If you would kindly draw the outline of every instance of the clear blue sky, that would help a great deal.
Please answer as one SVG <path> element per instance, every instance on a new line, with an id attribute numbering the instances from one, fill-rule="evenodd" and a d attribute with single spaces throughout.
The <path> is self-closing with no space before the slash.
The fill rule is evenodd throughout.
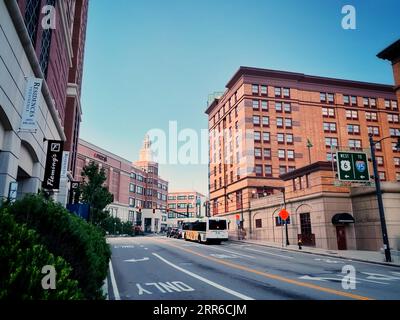
<path id="1" fill-rule="evenodd" d="M 144 135 L 149 130 L 155 128 L 167 129 L 169 120 L 178 121 L 178 129 L 191 128 L 198 130 L 208 127 L 205 112 L 208 93 L 223 91 L 228 80 L 241 65 L 299 72 L 316 75 L 391 84 L 393 77 L 390 64 L 375 57 L 378 52 L 400 37 L 400 0 L 387 1 L 369 0 L 332 1 L 310 0 L 297 1 L 213 0 L 132 0 L 90 0 L 90 6 L 86 50 L 82 101 L 83 109 L 82 138 L 130 160 L 137 160 Z M 161 175 L 170 181 L 170 189 L 192 188 L 207 193 L 207 165 L 191 166 L 161 166 Z M 348 3 L 356 7 L 357 13 L 357 30 L 343 30 L 341 26 L 341 8 Z"/>

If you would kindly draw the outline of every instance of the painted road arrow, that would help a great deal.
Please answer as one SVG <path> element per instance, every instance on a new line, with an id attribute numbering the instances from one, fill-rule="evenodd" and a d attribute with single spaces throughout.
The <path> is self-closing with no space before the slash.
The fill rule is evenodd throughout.
<path id="1" fill-rule="evenodd" d="M 141 259 L 133 259 L 125 260 L 125 262 L 140 262 L 149 260 L 149 258 L 147 257 L 145 257 Z"/>

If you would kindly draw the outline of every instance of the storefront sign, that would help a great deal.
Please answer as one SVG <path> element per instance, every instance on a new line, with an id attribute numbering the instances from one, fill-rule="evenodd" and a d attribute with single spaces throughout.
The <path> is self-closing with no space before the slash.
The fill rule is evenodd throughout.
<path id="1" fill-rule="evenodd" d="M 63 150 L 64 142 L 60 141 L 52 141 L 48 141 L 48 146 L 46 162 L 45 172 L 43 184 L 43 189 L 48 190 L 59 190 L 63 154 Z"/>

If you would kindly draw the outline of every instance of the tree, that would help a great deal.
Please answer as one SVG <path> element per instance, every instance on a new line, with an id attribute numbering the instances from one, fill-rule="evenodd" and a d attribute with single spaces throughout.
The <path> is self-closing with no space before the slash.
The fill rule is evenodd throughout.
<path id="1" fill-rule="evenodd" d="M 106 174 L 104 168 L 100 168 L 96 163 L 92 161 L 88 165 L 84 167 L 81 174 L 84 180 L 80 187 L 79 192 L 81 196 L 81 201 L 90 205 L 91 211 L 91 217 L 90 219 L 93 224 L 99 225 L 102 221 L 108 217 L 108 213 L 104 210 L 106 206 L 113 202 L 113 196 L 104 185 L 104 184 L 107 179 Z"/>

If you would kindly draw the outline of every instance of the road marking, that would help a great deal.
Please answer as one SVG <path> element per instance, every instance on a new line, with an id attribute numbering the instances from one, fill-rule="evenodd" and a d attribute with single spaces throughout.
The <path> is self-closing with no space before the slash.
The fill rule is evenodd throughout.
<path id="1" fill-rule="evenodd" d="M 142 286 L 139 282 L 136 285 L 138 289 L 138 295 L 141 295 L 146 294 L 151 295 L 153 291 L 150 291 L 144 288 L 144 285 L 148 287 L 153 286 L 157 289 L 162 293 L 185 292 L 192 292 L 196 290 L 185 283 L 181 281 L 173 281 L 171 282 L 164 282 L 150 283 L 146 283 Z"/>
<path id="2" fill-rule="evenodd" d="M 122 245 L 124 246 L 120 245 L 122 246 L 114 246 L 114 249 L 132 249 L 136 246 L 130 245 Z"/>
<path id="3" fill-rule="evenodd" d="M 256 259 L 256 257 L 240 253 L 233 251 L 228 250 L 216 247 L 208 247 L 216 250 L 218 250 L 222 251 L 236 255 L 245 257 L 249 258 Z"/>
<path id="4" fill-rule="evenodd" d="M 255 249 L 250 248 L 246 248 L 244 249 L 249 250 L 255 252 L 263 253 L 275 256 L 277 256 L 289 259 L 294 259 L 294 257 L 287 256 L 279 254 L 263 251 Z"/>
<path id="5" fill-rule="evenodd" d="M 113 268 L 112 266 L 112 262 L 110 259 L 109 264 L 109 266 L 111 281 L 114 295 L 114 299 L 117 300 L 121 300 L 118 289 L 114 274 Z"/>
<path id="6" fill-rule="evenodd" d="M 150 259 L 147 257 L 145 257 L 141 259 L 135 259 L 123 260 L 126 262 L 138 262 L 147 261 Z"/>
<path id="7" fill-rule="evenodd" d="M 334 263 L 332 264 L 339 264 L 337 263 L 344 264 L 344 262 L 340 261 L 333 260 L 327 259 L 326 259 L 317 258 L 313 260 L 318 261 L 320 261 L 325 262 L 330 264 Z"/>
<path id="8" fill-rule="evenodd" d="M 178 270 L 191 276 L 192 277 L 197 279 L 210 285 L 227 293 L 237 297 L 243 300 L 254 300 L 254 299 L 248 296 L 242 294 L 238 292 L 225 287 L 214 282 L 189 271 L 178 266 L 170 262 L 159 255 L 155 253 L 152 254 L 162 261 L 174 268 Z"/>
<path id="9" fill-rule="evenodd" d="M 239 258 L 238 256 L 234 255 L 218 254 L 211 254 L 209 255 L 220 259 L 235 259 Z"/>
<path id="10" fill-rule="evenodd" d="M 170 243 L 165 243 L 168 245 L 176 248 L 182 251 L 186 251 L 187 252 L 218 263 L 223 264 L 232 268 L 238 269 L 259 275 L 272 279 L 284 282 L 303 287 L 311 288 L 316 290 L 333 294 L 353 299 L 362 300 L 374 300 L 370 298 L 337 290 L 324 287 L 292 279 L 277 275 L 276 275 L 253 269 L 240 265 L 229 262 L 198 253 L 189 249 L 177 246 Z"/>

